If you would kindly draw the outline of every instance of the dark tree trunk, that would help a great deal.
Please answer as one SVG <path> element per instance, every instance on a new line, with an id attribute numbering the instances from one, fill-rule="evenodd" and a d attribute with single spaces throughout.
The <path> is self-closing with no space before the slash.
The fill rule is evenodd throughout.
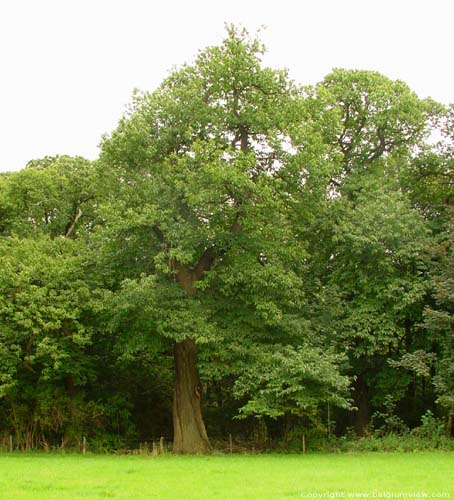
<path id="1" fill-rule="evenodd" d="M 369 411 L 368 388 L 364 374 L 359 374 L 357 379 L 354 384 L 354 399 L 355 405 L 358 409 L 353 414 L 354 421 L 353 422 L 355 433 L 359 436 L 364 436 L 366 433 L 367 427 L 369 423 Z"/>
<path id="2" fill-rule="evenodd" d="M 175 376 L 175 385 L 173 409 L 174 443 L 173 447 L 174 453 L 181 454 L 202 454 L 210 451 L 210 446 L 201 410 L 201 389 L 197 366 L 197 347 L 195 341 L 191 339 L 184 339 L 186 340 L 174 343 Z"/>
<path id="3" fill-rule="evenodd" d="M 447 424 L 446 428 L 447 436 L 450 437 L 453 435 L 453 414 L 450 414 L 448 417 Z"/>
<path id="4" fill-rule="evenodd" d="M 195 454 L 206 453 L 210 451 L 210 446 L 201 410 L 201 389 L 197 366 L 197 346 L 195 340 L 189 338 L 179 342 L 174 342 L 175 383 L 173 410 L 174 442 L 174 452 L 181 454 Z M 169 269 L 175 280 L 190 298 L 197 293 L 196 283 L 202 278 L 204 273 L 210 270 L 217 256 L 215 249 L 209 246 L 204 252 L 195 266 L 190 267 L 186 264 L 181 264 L 177 259 L 169 259 Z M 237 233 L 243 230 L 239 220 L 239 210 L 230 228 L 231 233 Z M 153 230 L 158 239 L 164 243 L 165 237 L 159 226 L 154 226 Z M 242 147 L 247 147 L 247 137 L 242 139 Z"/>
<path id="5" fill-rule="evenodd" d="M 194 339 L 188 338 L 182 341 L 174 343 L 175 383 L 173 410 L 174 444 L 173 449 L 175 454 L 202 454 L 210 451 L 210 446 L 201 410 L 201 388 L 197 365 L 197 346 Z M 171 265 L 176 271 L 176 280 L 188 296 L 193 296 L 196 292 L 196 283 L 210 267 L 215 258 L 208 249 L 193 269 L 175 262 Z"/>

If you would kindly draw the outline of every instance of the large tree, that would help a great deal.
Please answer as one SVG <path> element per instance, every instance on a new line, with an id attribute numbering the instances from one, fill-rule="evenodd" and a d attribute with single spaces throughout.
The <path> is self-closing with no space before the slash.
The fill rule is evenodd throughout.
<path id="1" fill-rule="evenodd" d="M 302 299 L 301 271 L 305 261 L 305 249 L 298 236 L 298 228 L 313 216 L 315 200 L 324 195 L 318 179 L 327 175 L 326 146 L 306 111 L 300 93 L 284 72 L 262 67 L 263 46 L 245 33 L 231 28 L 222 45 L 207 49 L 199 54 L 194 64 L 175 71 L 154 93 L 136 93 L 132 107 L 114 132 L 103 140 L 101 160 L 112 197 L 105 205 L 107 256 L 127 260 L 130 272 L 120 294 L 130 298 L 118 310 L 127 311 L 132 299 L 141 305 L 134 308 L 135 321 L 141 318 L 141 329 L 172 342 L 176 374 L 173 412 L 175 453 L 207 452 L 209 444 L 201 409 L 201 387 L 197 366 L 197 347 L 207 342 L 223 345 L 240 341 L 250 331 L 249 341 L 264 339 L 272 346 L 289 333 L 282 325 L 285 314 L 298 315 Z M 124 254 L 136 255 L 128 260 Z"/>
<path id="2" fill-rule="evenodd" d="M 82 158 L 60 157 L 49 157 L 30 162 L 24 170 L 4 176 L 0 185 L 0 212 L 2 216 L 0 238 L 0 358 L 0 399 L 8 410 L 2 423 L 14 433 L 16 446 L 31 447 L 57 439 L 67 444 L 69 429 L 81 431 L 85 415 L 90 409 L 83 397 L 83 387 L 95 377 L 94 358 L 88 352 L 98 332 L 96 313 L 101 303 L 102 291 L 96 289 L 96 279 L 89 267 L 89 256 L 85 238 L 94 224 L 94 212 L 96 185 L 92 181 L 94 170 L 91 162 Z"/>
<path id="3" fill-rule="evenodd" d="M 422 255 L 428 236 L 421 213 L 415 210 L 408 195 L 408 177 L 416 158 L 423 150 L 431 121 L 442 108 L 431 100 L 422 100 L 403 83 L 371 71 L 336 69 L 316 86 L 307 88 L 308 107 L 320 127 L 325 143 L 329 146 L 332 169 L 326 188 L 329 199 L 310 235 L 313 258 L 311 268 L 313 287 L 317 289 L 317 278 L 324 296 L 328 296 L 332 309 L 337 302 L 334 321 L 324 328 L 333 343 L 349 354 L 352 372 L 356 377 L 353 394 L 358 411 L 353 422 L 358 433 L 363 433 L 369 420 L 371 400 L 379 401 L 379 392 L 372 387 L 378 377 L 382 387 L 386 386 L 384 368 L 389 370 L 386 359 L 412 349 L 417 337 L 421 332 L 422 312 L 427 291 Z"/>

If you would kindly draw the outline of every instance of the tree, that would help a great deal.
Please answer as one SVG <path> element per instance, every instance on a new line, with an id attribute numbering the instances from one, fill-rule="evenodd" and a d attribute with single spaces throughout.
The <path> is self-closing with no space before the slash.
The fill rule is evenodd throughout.
<path id="1" fill-rule="evenodd" d="M 352 174 L 365 173 L 381 159 L 405 156 L 427 136 L 427 121 L 440 106 L 430 100 L 421 100 L 404 82 L 392 80 L 374 71 L 335 69 L 316 86 L 307 88 L 308 99 L 312 101 L 312 112 L 321 125 L 325 141 L 332 146 L 338 161 L 337 170 L 331 180 L 331 184 L 338 188 L 341 183 L 348 185 L 348 181 L 353 178 Z"/>
<path id="2" fill-rule="evenodd" d="M 430 355 L 436 356 L 437 361 L 430 373 L 434 386 L 438 404 L 448 413 L 448 431 L 452 432 L 454 413 L 454 389 L 452 384 L 453 348 L 453 284 L 453 215 L 454 193 L 454 104 L 446 108 L 442 107 L 434 118 L 434 131 L 438 141 L 434 144 L 427 145 L 412 163 L 412 167 L 407 173 L 405 184 L 414 204 L 422 214 L 431 233 L 431 239 L 427 247 L 426 263 L 431 280 L 430 291 L 424 313 L 424 324 L 427 336 L 426 350 L 433 351 Z"/>
<path id="3" fill-rule="evenodd" d="M 451 220 L 448 230 L 444 238 L 432 247 L 432 257 L 433 263 L 432 270 L 434 303 L 425 309 L 425 325 L 438 355 L 437 370 L 433 380 L 438 398 L 437 402 L 448 411 L 448 433 L 452 433 L 454 414 L 454 386 L 452 382 L 454 355 L 454 259 L 453 223 L 451 215 Z"/>
<path id="4" fill-rule="evenodd" d="M 95 377 L 95 359 L 87 353 L 98 333 L 98 313 L 103 302 L 104 291 L 98 289 L 95 276 L 89 270 L 91 258 L 86 243 L 86 236 L 95 223 L 94 212 L 96 186 L 89 181 L 95 173 L 91 163 L 81 158 L 59 157 L 47 158 L 31 162 L 24 170 L 6 176 L 0 186 L 0 211 L 4 214 L 0 244 L 0 354 L 2 367 L 0 371 L 0 396 L 8 404 L 9 414 L 6 423 L 16 435 L 16 445 L 28 448 L 57 435 L 65 443 L 69 427 L 82 426 L 91 409 L 80 390 Z"/>
<path id="5" fill-rule="evenodd" d="M 50 235 L 52 237 L 75 237 L 80 229 L 86 226 L 94 227 L 94 209 L 98 187 L 96 180 L 96 171 L 91 162 L 81 157 L 57 156 L 30 161 L 24 170 L 14 173 L 8 174 L 0 185 L 1 192 L 0 205 L 0 211 L 4 214 L 1 222 L 4 235 L 13 234 L 24 236 L 31 236 L 37 233 Z"/>
<path id="6" fill-rule="evenodd" d="M 419 99 L 403 82 L 393 81 L 375 72 L 336 69 L 319 84 L 306 90 L 309 108 L 313 117 L 319 124 L 325 142 L 329 147 L 332 169 L 326 187 L 328 200 L 310 235 L 313 259 L 310 268 L 313 284 L 330 302 L 335 315 L 330 325 L 324 327 L 328 340 L 348 352 L 355 380 L 354 397 L 357 408 L 355 427 L 358 433 L 363 433 L 368 422 L 373 380 L 381 377 L 387 359 L 413 347 L 427 292 L 427 279 L 422 258 L 429 234 L 420 213 L 414 209 L 408 196 L 407 180 L 415 158 L 423 147 L 430 123 L 441 107 L 431 101 Z M 380 399 L 378 391 L 374 390 L 374 400 Z M 311 292 L 315 299 L 321 295 Z"/>
<path id="7" fill-rule="evenodd" d="M 241 328 L 260 339 L 280 338 L 284 330 L 279 326 L 286 314 L 297 314 L 302 300 L 300 271 L 304 263 L 304 245 L 297 237 L 301 222 L 299 214 L 310 217 L 310 200 L 318 196 L 316 166 L 323 172 L 325 147 L 307 113 L 299 92 L 284 72 L 261 67 L 263 48 L 258 41 L 231 27 L 221 46 L 209 48 L 199 54 L 194 64 L 176 71 L 153 93 L 136 93 L 131 109 L 113 133 L 103 141 L 101 161 L 113 185 L 111 202 L 104 206 L 107 240 L 116 248 L 133 240 L 142 250 L 136 260 L 144 267 L 132 265 L 129 278 L 119 295 L 133 295 L 146 314 L 139 314 L 142 324 L 162 339 L 172 340 L 175 365 L 174 422 L 174 451 L 178 453 L 200 453 L 210 448 L 201 410 L 201 387 L 197 366 L 197 348 L 208 341 L 220 346 L 242 336 Z"/>

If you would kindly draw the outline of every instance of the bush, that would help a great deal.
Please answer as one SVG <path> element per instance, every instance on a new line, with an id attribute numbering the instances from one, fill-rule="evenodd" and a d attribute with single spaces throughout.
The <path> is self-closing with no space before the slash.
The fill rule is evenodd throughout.
<path id="1" fill-rule="evenodd" d="M 348 432 L 343 437 L 337 437 L 313 440 L 309 445 L 309 449 L 324 452 L 388 452 L 395 451 L 408 452 L 437 450 L 454 451 L 454 439 L 446 435 L 444 423 L 429 410 L 421 417 L 421 425 L 411 431 L 403 425 L 401 420 L 394 415 L 394 402 L 390 399 L 385 401 L 385 412 L 375 414 L 375 422 L 379 422 L 380 426 L 376 429 L 370 428 L 371 432 L 368 436 L 359 438 Z"/>
<path id="2" fill-rule="evenodd" d="M 435 417 L 433 413 L 428 409 L 425 414 L 421 418 L 421 426 L 417 427 L 411 431 L 414 435 L 423 439 L 437 439 L 445 437 L 446 432 L 445 430 L 445 426 L 442 420 Z"/>

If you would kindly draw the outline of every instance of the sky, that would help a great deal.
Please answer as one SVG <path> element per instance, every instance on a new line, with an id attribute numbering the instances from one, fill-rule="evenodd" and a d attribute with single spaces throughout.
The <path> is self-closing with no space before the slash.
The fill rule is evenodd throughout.
<path id="1" fill-rule="evenodd" d="M 223 41 L 225 23 L 233 23 L 246 28 L 252 33 L 264 26 L 259 36 L 269 49 L 264 64 L 277 68 L 287 68 L 294 81 L 303 84 L 315 84 L 336 67 L 375 70 L 393 79 L 403 80 L 421 97 L 431 97 L 446 104 L 454 101 L 453 33 L 454 7 L 453 0 L 190 0 L 0 0 L 0 171 L 19 170 L 30 160 L 48 155 L 67 154 L 96 159 L 101 136 L 114 129 L 131 99 L 133 89 L 154 90 L 173 68 L 192 61 L 199 50 Z"/>

